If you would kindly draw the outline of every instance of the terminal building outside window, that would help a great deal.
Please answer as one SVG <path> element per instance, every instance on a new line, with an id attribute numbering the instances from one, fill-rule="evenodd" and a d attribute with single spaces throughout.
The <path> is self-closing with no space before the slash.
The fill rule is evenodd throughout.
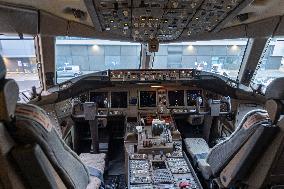
<path id="1" fill-rule="evenodd" d="M 140 69 L 140 58 L 141 44 L 137 43 L 124 42 L 70 37 L 57 37 L 55 50 L 56 78 L 58 84 L 74 77 L 94 72 L 110 69 Z M 238 73 L 243 59 L 247 43 L 247 39 L 232 39 L 230 40 L 202 41 L 165 44 L 160 44 L 159 52 L 155 53 L 154 60 L 151 64 L 152 69 L 165 69 L 194 68 L 200 70 L 217 73 L 231 78 L 237 80 Z M 0 53 L 4 59 L 4 62 L 7 68 L 7 78 L 13 78 L 18 82 L 21 91 L 28 90 L 33 86 L 39 87 L 40 85 L 37 70 L 37 65 L 36 61 L 34 39 L 30 38 L 23 40 L 0 37 Z M 269 84 L 276 77 L 284 76 L 283 60 L 284 54 L 284 43 L 281 38 L 273 38 L 270 43 L 268 50 L 261 62 L 260 69 L 256 72 L 254 80 L 255 83 Z"/>

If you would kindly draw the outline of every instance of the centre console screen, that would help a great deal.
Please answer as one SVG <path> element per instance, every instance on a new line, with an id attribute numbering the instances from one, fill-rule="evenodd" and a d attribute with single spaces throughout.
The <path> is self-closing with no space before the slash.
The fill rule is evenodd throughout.
<path id="1" fill-rule="evenodd" d="M 142 107 L 156 107 L 156 91 L 140 91 L 139 106 Z"/>
<path id="2" fill-rule="evenodd" d="M 198 97 L 202 97 L 202 90 L 187 90 L 187 105 L 190 106 L 196 106 L 196 98 Z M 203 106 L 203 102 L 202 101 L 201 106 Z"/>
<path id="3" fill-rule="evenodd" d="M 127 92 L 111 92 L 111 108 L 127 108 L 127 101 L 128 103 L 127 96 Z"/>
<path id="4" fill-rule="evenodd" d="M 90 101 L 93 102 L 97 103 L 98 104 L 98 108 L 107 108 L 108 100 L 108 93 L 106 92 L 90 92 Z"/>
<path id="5" fill-rule="evenodd" d="M 184 106 L 184 91 L 182 90 L 177 90 L 173 91 L 168 91 L 169 106 Z"/>

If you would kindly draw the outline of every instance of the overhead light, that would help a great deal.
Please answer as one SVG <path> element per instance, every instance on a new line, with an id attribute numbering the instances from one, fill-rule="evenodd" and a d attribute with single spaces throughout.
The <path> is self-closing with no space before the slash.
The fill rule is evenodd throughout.
<path id="1" fill-rule="evenodd" d="M 163 88 L 165 86 L 157 85 L 151 85 L 151 88 Z"/>
<path id="2" fill-rule="evenodd" d="M 239 46 L 238 45 L 234 45 L 230 48 L 234 51 L 235 51 L 239 50 Z"/>
<path id="3" fill-rule="evenodd" d="M 186 48 L 190 51 L 193 51 L 194 50 L 194 46 L 192 45 L 190 45 Z"/>
<path id="4" fill-rule="evenodd" d="M 100 47 L 97 45 L 93 45 L 92 48 L 94 51 L 99 51 Z"/>

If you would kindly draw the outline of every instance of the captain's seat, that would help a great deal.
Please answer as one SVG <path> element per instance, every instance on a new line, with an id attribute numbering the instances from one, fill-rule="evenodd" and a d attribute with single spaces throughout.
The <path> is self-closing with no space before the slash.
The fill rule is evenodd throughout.
<path id="1" fill-rule="evenodd" d="M 254 142 L 254 147 L 252 144 L 250 150 L 254 151 L 257 147 L 256 145 L 258 141 L 262 140 L 263 143 L 266 143 L 260 138 L 261 134 L 260 133 L 271 131 L 270 138 L 275 135 L 275 128 L 270 127 L 272 123 L 270 117 L 273 115 L 268 115 L 267 110 L 257 109 L 251 111 L 246 114 L 240 123 L 236 128 L 229 138 L 210 149 L 206 141 L 202 138 L 188 138 L 184 139 L 185 145 L 188 153 L 199 170 L 204 178 L 204 179 L 208 180 L 214 178 L 218 178 L 221 172 L 244 145 L 252 141 Z M 272 91 L 267 91 L 266 96 L 269 95 L 271 96 L 271 92 Z M 270 139 L 265 139 L 268 144 Z M 261 154 L 261 149 L 256 150 Z M 248 154 L 249 157 L 253 154 Z M 272 87 L 268 87 L 269 90 Z M 248 164 L 252 164 L 250 161 Z M 248 159 L 244 161 L 249 161 Z M 268 98 L 271 99 L 271 97 Z"/>
<path id="2" fill-rule="evenodd" d="M 104 154 L 81 154 L 82 159 L 70 149 L 59 136 L 56 130 L 53 126 L 48 116 L 44 110 L 36 106 L 27 104 L 16 104 L 19 91 L 15 81 L 5 79 L 5 68 L 0 56 L 0 111 L 0 130 L 1 134 L 0 145 L 0 161 L 1 165 L 0 184 L 0 188 L 32 188 L 55 189 L 59 188 L 88 189 L 98 189 L 103 181 L 102 175 L 104 171 Z M 17 181 L 18 185 L 13 184 Z"/>

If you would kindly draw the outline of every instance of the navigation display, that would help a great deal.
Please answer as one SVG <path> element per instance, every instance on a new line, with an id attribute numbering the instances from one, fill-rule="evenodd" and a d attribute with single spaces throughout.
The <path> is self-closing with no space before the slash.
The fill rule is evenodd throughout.
<path id="1" fill-rule="evenodd" d="M 176 90 L 174 91 L 168 91 L 168 94 L 169 106 L 184 106 L 184 91 L 182 90 Z"/>
<path id="2" fill-rule="evenodd" d="M 128 100 L 127 99 L 127 94 L 129 93 L 125 92 L 111 92 L 111 108 L 127 108 L 127 104 Z"/>
<path id="3" fill-rule="evenodd" d="M 156 107 L 156 91 L 140 91 L 139 106 L 142 107 Z"/>
<path id="4" fill-rule="evenodd" d="M 190 106 L 196 106 L 196 98 L 198 97 L 202 97 L 202 90 L 187 90 L 187 105 Z M 203 102 L 202 101 L 201 106 L 203 106 Z"/>
<path id="5" fill-rule="evenodd" d="M 90 101 L 92 102 L 96 102 L 98 104 L 98 108 L 107 108 L 108 100 L 108 93 L 106 92 L 90 92 Z"/>

